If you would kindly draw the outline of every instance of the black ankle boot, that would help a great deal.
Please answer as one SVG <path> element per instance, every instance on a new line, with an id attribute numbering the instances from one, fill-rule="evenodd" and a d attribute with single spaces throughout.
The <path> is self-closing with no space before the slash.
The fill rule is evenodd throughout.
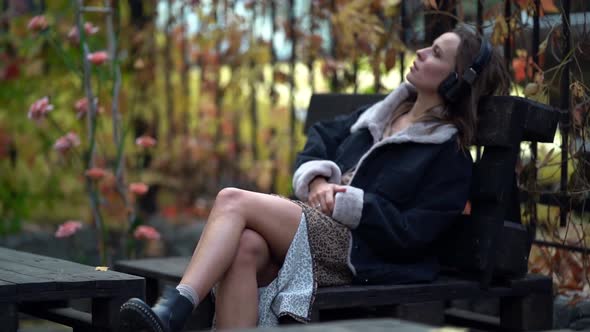
<path id="1" fill-rule="evenodd" d="M 177 289 L 173 288 L 167 288 L 159 299 L 154 307 L 150 308 L 145 302 L 137 298 L 132 298 L 121 306 L 120 313 L 120 331 L 138 331 L 161 332 L 180 332 L 191 315 L 194 307 L 192 303 L 185 297 L 181 295 Z"/>

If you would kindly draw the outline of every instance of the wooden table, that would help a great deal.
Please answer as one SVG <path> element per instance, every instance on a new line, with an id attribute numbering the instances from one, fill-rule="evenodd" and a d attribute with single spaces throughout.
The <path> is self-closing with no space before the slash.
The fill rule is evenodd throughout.
<path id="1" fill-rule="evenodd" d="M 72 327 L 74 331 L 115 331 L 117 327 L 119 308 L 121 304 L 131 297 L 145 298 L 145 278 L 112 271 L 96 271 L 94 267 L 63 260 L 9 249 L 0 247 L 0 330 L 10 332 L 18 330 L 18 312 L 24 312 L 31 315 Z M 70 307 L 69 300 L 85 298 L 91 300 L 91 312 L 83 312 Z"/>

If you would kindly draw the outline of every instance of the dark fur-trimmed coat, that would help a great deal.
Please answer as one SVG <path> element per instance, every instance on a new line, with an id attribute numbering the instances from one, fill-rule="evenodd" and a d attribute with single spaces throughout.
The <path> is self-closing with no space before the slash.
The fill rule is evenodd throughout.
<path id="1" fill-rule="evenodd" d="M 320 122 L 310 128 L 307 142 L 302 152 L 297 157 L 293 182 L 295 194 L 301 201 L 308 201 L 309 183 L 317 176 L 326 177 L 329 182 L 339 184 L 343 173 L 356 167 L 346 192 L 336 194 L 333 218 L 351 229 L 352 237 L 349 265 L 354 275 L 354 283 L 364 284 L 421 282 L 434 280 L 439 272 L 436 242 L 462 212 L 468 198 L 472 168 L 471 155 L 458 147 L 455 127 L 447 124 L 437 126 L 433 123 L 414 123 L 406 129 L 385 138 L 381 138 L 391 111 L 415 92 L 415 87 L 405 82 L 382 101 L 371 106 L 362 108 L 352 114 L 332 121 Z"/>

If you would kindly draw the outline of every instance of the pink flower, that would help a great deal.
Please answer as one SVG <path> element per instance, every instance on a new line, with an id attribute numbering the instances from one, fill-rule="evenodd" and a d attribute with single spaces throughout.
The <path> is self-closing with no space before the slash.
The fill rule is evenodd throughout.
<path id="1" fill-rule="evenodd" d="M 143 195 L 147 193 L 149 189 L 149 186 L 143 183 L 130 183 L 129 186 L 129 190 L 134 194 L 139 195 Z"/>
<path id="2" fill-rule="evenodd" d="M 79 119 L 83 117 L 89 110 L 89 103 L 87 98 L 85 97 L 76 101 L 75 106 L 74 106 L 77 113 L 77 118 Z"/>
<path id="3" fill-rule="evenodd" d="M 88 35 L 92 35 L 96 34 L 99 30 L 99 27 L 95 26 L 90 22 L 85 22 L 84 25 L 84 29 L 86 34 Z"/>
<path id="4" fill-rule="evenodd" d="M 40 15 L 32 18 L 29 22 L 27 27 L 29 30 L 37 32 L 37 31 L 41 31 L 47 29 L 48 25 L 48 23 L 44 15 Z"/>
<path id="5" fill-rule="evenodd" d="M 67 153 L 70 150 L 74 147 L 79 146 L 81 142 L 78 135 L 72 132 L 69 133 L 61 137 L 56 141 L 53 148 L 63 154 Z"/>
<path id="6" fill-rule="evenodd" d="M 109 58 L 108 53 L 105 51 L 99 51 L 92 53 L 88 54 L 87 58 L 92 64 L 96 65 L 100 65 L 106 62 Z"/>
<path id="7" fill-rule="evenodd" d="M 82 228 L 82 223 L 80 221 L 76 221 L 70 220 L 72 221 L 67 221 L 58 227 L 57 231 L 55 233 L 55 237 L 60 238 L 70 237 Z"/>
<path id="8" fill-rule="evenodd" d="M 34 102 L 30 107 L 28 114 L 28 118 L 37 121 L 35 122 L 39 122 L 53 109 L 53 105 L 49 104 L 49 97 L 44 97 Z"/>
<path id="9" fill-rule="evenodd" d="M 77 26 L 73 26 L 69 31 L 67 37 L 70 42 L 74 44 L 78 44 L 80 40 L 80 35 Z M 84 30 L 87 35 L 92 35 L 96 34 L 99 30 L 99 27 L 95 26 L 90 22 L 86 22 L 84 25 Z"/>
<path id="10" fill-rule="evenodd" d="M 73 26 L 69 31 L 67 35 L 68 40 L 72 43 L 74 44 L 78 44 L 80 40 L 79 32 L 77 27 L 75 26 Z"/>
<path id="11" fill-rule="evenodd" d="M 142 136 L 137 138 L 135 142 L 136 144 L 137 145 L 138 145 L 145 148 L 149 148 L 155 146 L 157 142 L 153 137 L 146 135 L 142 135 Z"/>
<path id="12" fill-rule="evenodd" d="M 107 173 L 103 168 L 95 167 L 94 167 L 85 171 L 85 176 L 86 176 L 93 180 L 99 180 L 103 178 Z"/>
<path id="13" fill-rule="evenodd" d="M 90 104 L 88 101 L 87 96 L 76 101 L 75 105 L 74 106 L 75 109 L 77 114 L 77 118 L 80 119 L 84 117 L 90 110 Z M 97 114 L 100 114 L 104 112 L 104 108 L 102 107 L 98 107 L 97 111 L 96 109 Z M 97 104 L 97 99 L 95 96 L 94 101 L 95 99 L 95 104 Z"/>
<path id="14" fill-rule="evenodd" d="M 159 240 L 161 236 L 159 232 L 153 227 L 149 226 L 141 225 L 135 229 L 134 233 L 134 237 L 139 240 Z"/>

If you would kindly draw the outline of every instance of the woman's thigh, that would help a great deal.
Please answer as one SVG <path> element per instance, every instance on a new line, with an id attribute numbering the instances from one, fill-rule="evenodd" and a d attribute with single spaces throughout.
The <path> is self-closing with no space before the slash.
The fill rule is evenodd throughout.
<path id="1" fill-rule="evenodd" d="M 244 217 L 246 223 L 246 227 L 256 232 L 262 236 L 267 243 L 271 251 L 271 255 L 281 265 L 298 228 L 301 220 L 302 208 L 292 201 L 276 196 L 237 189 L 233 189 L 231 195 L 239 201 L 240 214 Z"/>

